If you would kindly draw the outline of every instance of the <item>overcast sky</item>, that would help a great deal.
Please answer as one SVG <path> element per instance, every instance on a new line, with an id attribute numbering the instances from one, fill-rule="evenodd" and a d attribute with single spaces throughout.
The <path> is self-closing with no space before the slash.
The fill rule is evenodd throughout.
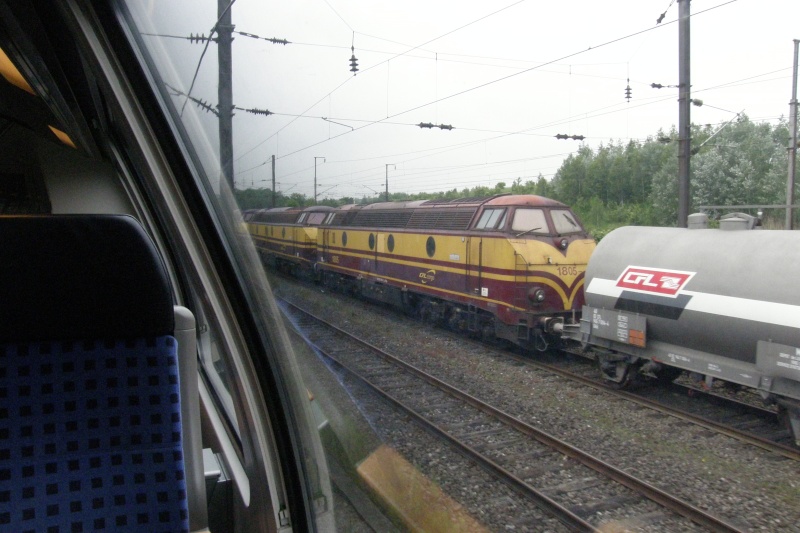
<path id="1" fill-rule="evenodd" d="M 388 166 L 389 192 L 433 192 L 544 177 L 551 179 L 565 157 L 579 148 L 580 141 L 555 139 L 555 134 L 582 135 L 593 149 L 603 143 L 643 139 L 678 124 L 677 88 L 652 89 L 650 83 L 678 84 L 678 2 L 669 0 L 588 0 L 483 2 L 458 0 L 397 1 L 335 0 L 238 0 L 231 6 L 235 31 L 288 40 L 287 46 L 237 34 L 233 44 L 234 104 L 242 108 L 267 109 L 275 115 L 266 116 L 237 111 L 233 121 L 236 187 L 271 187 L 270 157 L 275 154 L 278 191 L 314 196 L 315 156 L 319 198 L 350 196 L 359 198 L 383 191 Z M 692 107 L 693 123 L 722 125 L 743 110 L 752 120 L 773 122 L 789 113 L 794 39 L 800 39 L 800 0 L 692 0 L 691 59 L 692 97 L 704 100 L 704 107 Z M 155 2 L 153 10 L 165 10 L 157 31 L 177 36 L 208 32 L 215 22 L 215 1 L 204 12 L 195 1 Z M 174 39 L 167 45 L 184 57 L 172 83 L 187 92 L 204 46 Z M 216 50 L 213 44 L 204 58 L 191 95 L 216 105 Z M 419 123 L 453 126 L 453 130 L 417 127 Z M 203 117 L 216 143 L 212 114 Z M 359 63 L 356 77 L 349 70 L 353 52 Z M 629 102 L 624 95 L 628 84 L 633 94 Z M 662 24 L 655 25 L 658 17 L 666 11 Z"/>

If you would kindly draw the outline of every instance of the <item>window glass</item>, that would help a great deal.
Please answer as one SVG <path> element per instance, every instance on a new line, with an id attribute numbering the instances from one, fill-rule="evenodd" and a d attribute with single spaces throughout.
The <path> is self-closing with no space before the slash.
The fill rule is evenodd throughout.
<path id="1" fill-rule="evenodd" d="M 289 513 L 303 506 L 286 500 L 283 485 L 295 481 L 282 475 L 280 457 L 295 456 L 303 465 L 291 471 L 301 477 L 309 498 L 305 504 L 320 530 L 330 530 L 329 523 L 332 519 L 333 499 L 318 429 L 320 422 L 310 401 L 310 390 L 299 370 L 295 352 L 287 346 L 286 334 L 250 236 L 239 231 L 241 219 L 220 165 L 218 136 L 220 125 L 216 114 L 210 116 L 195 105 L 200 95 L 217 94 L 218 76 L 215 53 L 209 53 L 200 61 L 203 43 L 193 49 L 168 36 L 218 21 L 216 1 L 180 1 L 147 3 L 135 1 L 128 2 L 133 27 L 130 33 L 134 46 L 143 46 L 143 68 L 152 70 L 154 90 L 161 93 L 169 117 L 181 125 L 172 130 L 186 147 L 186 154 L 194 163 L 192 173 L 208 202 L 202 207 L 209 209 L 219 234 L 207 235 L 210 244 L 218 238 L 225 243 L 218 263 L 224 267 L 229 260 L 238 278 L 222 280 L 202 272 L 197 276 L 188 275 L 188 296 L 197 319 L 197 348 L 201 374 L 210 391 L 215 408 L 228 422 L 244 471 L 240 478 L 233 475 L 241 496 L 234 505 L 245 505 L 249 517 L 269 513 L 272 524 L 289 525 Z M 251 325 L 249 331 L 263 333 L 264 345 L 247 345 L 239 335 L 237 320 Z M 223 293 L 241 280 L 247 284 L 240 287 L 246 298 L 231 305 L 224 299 L 240 292 Z M 281 402 L 268 401 L 277 396 L 276 389 L 260 389 L 258 384 L 267 384 L 271 375 L 280 383 Z M 252 501 L 243 486 L 258 482 L 261 499 Z M 233 187 L 239 188 L 244 182 L 234 163 Z M 278 430 L 292 447 L 291 451 L 278 445 Z M 216 453 L 220 449 L 212 438 L 207 444 Z M 246 72 L 252 71 L 243 61 L 235 62 Z M 240 516 L 241 509 L 234 510 L 229 507 L 223 511 Z M 236 87 L 243 95 L 247 83 Z M 238 147 L 242 141 L 234 134 L 234 144 Z M 328 213 L 317 213 L 321 222 Z M 206 282 L 213 291 L 203 291 Z M 278 426 L 273 421 L 290 420 Z M 299 220 L 307 218 L 308 213 L 302 213 Z M 190 271 L 194 264 L 189 260 L 187 266 Z M 237 120 L 245 114 L 236 112 Z"/>
<path id="2" fill-rule="evenodd" d="M 505 209 L 486 209 L 482 214 L 477 224 L 476 225 L 476 229 L 493 229 L 496 227 L 498 220 L 505 214 Z"/>
<path id="3" fill-rule="evenodd" d="M 511 230 L 518 233 L 539 234 L 549 234 L 548 226 L 543 209 L 534 209 L 524 208 L 515 210 L 515 212 Z"/>
<path id="4" fill-rule="evenodd" d="M 497 225 L 497 228 L 500 229 L 504 228 L 506 223 L 508 212 L 507 210 L 503 210 L 503 215 L 500 221 Z"/>
<path id="5" fill-rule="evenodd" d="M 306 220 L 306 223 L 312 225 L 321 225 L 326 217 L 326 213 L 309 213 Z"/>
<path id="6" fill-rule="evenodd" d="M 578 232 L 584 231 L 576 219 L 574 215 L 570 210 L 564 209 L 554 209 L 550 211 L 552 220 L 555 228 L 555 232 L 559 234 Z"/>

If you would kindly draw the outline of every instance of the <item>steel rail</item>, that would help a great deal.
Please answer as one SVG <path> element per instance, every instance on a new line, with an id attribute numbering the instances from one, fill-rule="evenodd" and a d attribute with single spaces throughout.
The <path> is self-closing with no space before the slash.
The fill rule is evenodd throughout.
<path id="1" fill-rule="evenodd" d="M 543 431 L 533 427 L 510 415 L 483 402 L 463 391 L 444 382 L 410 364 L 359 338 L 318 316 L 301 308 L 296 304 L 282 300 L 294 308 L 329 328 L 374 352 L 386 360 L 421 378 L 478 409 L 493 416 L 547 446 L 578 461 L 584 465 L 672 511 L 712 531 L 738 533 L 741 529 L 684 501 L 597 458 Z"/>
<path id="2" fill-rule="evenodd" d="M 505 354 L 516 360 L 530 366 L 547 370 L 563 377 L 611 394 L 636 404 L 713 431 L 757 447 L 766 451 L 777 454 L 789 459 L 800 461 L 800 450 L 786 445 L 774 442 L 754 434 L 736 429 L 695 414 L 685 412 L 662 404 L 657 401 L 648 399 L 627 391 L 610 388 L 588 377 L 577 374 L 550 364 L 532 360 L 513 354 Z M 698 392 L 708 394 L 703 391 Z M 725 398 L 714 396 L 721 399 Z"/>
<path id="3" fill-rule="evenodd" d="M 545 512 L 549 514 L 574 531 L 583 532 L 599 532 L 600 530 L 506 469 L 470 446 L 452 435 L 448 431 L 429 420 L 424 416 L 361 374 L 321 347 L 305 338 L 303 340 L 313 349 L 367 386 L 386 400 L 443 440 L 449 443 L 456 448 L 465 456 L 471 459 L 495 475 L 503 482 L 519 492 L 524 496 L 530 498 Z M 372 350 L 380 350 L 350 335 L 331 324 L 284 300 L 287 304 L 308 315 L 341 334 L 348 335 L 349 340 L 363 344 Z M 387 360 L 390 364 L 395 362 Z M 296 333 L 302 337 L 301 333 Z"/>

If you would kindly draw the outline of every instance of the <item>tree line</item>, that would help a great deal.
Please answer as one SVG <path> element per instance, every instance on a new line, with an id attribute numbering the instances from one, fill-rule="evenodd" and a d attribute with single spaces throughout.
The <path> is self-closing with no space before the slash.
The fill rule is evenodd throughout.
<path id="1" fill-rule="evenodd" d="M 572 207 L 594 235 L 599 238 L 611 229 L 623 225 L 675 226 L 677 219 L 678 136 L 674 126 L 668 133 L 661 130 L 643 141 L 609 141 L 594 149 L 584 144 L 567 157 L 550 181 L 541 175 L 533 180 L 516 179 L 511 183 L 500 182 L 494 187 L 481 186 L 430 193 L 390 193 L 390 201 L 398 201 L 476 197 L 502 193 L 541 195 L 560 201 Z M 690 185 L 691 202 L 690 213 L 706 205 L 785 204 L 788 170 L 788 148 L 791 138 L 787 120 L 781 118 L 776 125 L 765 122 L 754 122 L 741 113 L 735 120 L 723 126 L 692 125 L 692 150 Z M 268 189 L 236 190 L 236 197 L 241 209 L 272 207 L 272 191 Z M 276 207 L 311 205 L 314 201 L 300 194 L 285 196 L 278 192 L 273 202 Z M 782 227 L 784 211 L 776 210 L 763 213 L 767 223 Z M 336 206 L 360 202 L 355 197 L 323 200 L 322 204 Z M 367 203 L 383 201 L 383 196 L 360 199 Z M 712 217 L 725 212 L 710 211 Z"/>

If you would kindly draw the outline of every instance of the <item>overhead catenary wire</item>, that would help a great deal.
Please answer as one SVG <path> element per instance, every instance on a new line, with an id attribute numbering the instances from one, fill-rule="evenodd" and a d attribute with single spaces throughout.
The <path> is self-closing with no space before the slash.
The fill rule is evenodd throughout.
<path id="1" fill-rule="evenodd" d="M 586 49 L 567 54 L 556 59 L 546 61 L 538 65 L 472 87 L 416 106 L 361 126 L 349 132 L 345 132 L 311 144 L 278 157 L 281 158 L 288 157 L 340 137 L 385 121 L 455 97 L 495 84 L 558 62 L 590 52 L 653 30 L 660 29 L 676 22 L 671 21 L 663 25 L 655 26 L 606 41 L 598 45 L 591 46 Z M 691 17 L 694 17 L 733 3 L 739 0 L 727 0 L 729 1 L 693 13 Z M 423 46 L 437 39 L 433 39 L 419 46 Z M 363 71 L 366 71 L 373 67 L 369 67 Z"/>
<path id="2" fill-rule="evenodd" d="M 188 91 L 187 92 L 187 96 L 191 96 L 194 86 L 196 82 L 203 59 L 210 43 L 213 35 L 217 30 L 218 25 L 222 19 L 236 1 L 237 0 L 231 0 L 225 9 L 220 15 L 210 31 L 209 41 L 207 41 L 205 46 L 198 61 L 198 63 L 194 73 L 193 78 Z M 187 99 L 184 103 L 180 113 L 182 115 L 189 100 Z"/>
<path id="3" fill-rule="evenodd" d="M 420 45 L 411 48 L 386 60 L 385 62 L 389 61 L 428 44 L 444 37 L 452 34 L 480 21 L 492 16 L 518 4 L 522 3 L 527 0 L 519 0 L 519 1 L 479 18 L 437 37 L 430 40 Z M 307 108 L 304 114 L 312 109 L 321 102 L 340 89 L 344 85 L 354 77 L 348 77 L 346 80 L 337 86 L 327 94 L 318 100 L 311 106 Z M 292 121 L 266 139 L 256 145 L 239 156 L 236 161 L 240 159 L 262 145 L 278 133 L 290 125 Z M 364 72 L 384 63 L 383 62 L 363 70 Z M 347 23 L 342 19 L 346 25 Z"/>
<path id="4" fill-rule="evenodd" d="M 417 153 L 436 152 L 430 155 L 436 155 L 451 150 L 495 140 L 511 135 L 535 135 L 549 138 L 551 134 L 531 134 L 533 130 L 564 125 L 570 123 L 571 117 L 568 117 L 522 130 L 511 132 L 501 132 L 494 130 L 488 130 L 460 127 L 461 131 L 500 133 L 501 135 L 493 137 L 459 143 L 446 147 L 442 147 L 412 152 Z M 620 108 L 620 104 L 615 104 L 583 113 L 586 118 L 593 118 L 624 111 L 628 109 L 672 101 L 672 96 L 654 97 L 650 99 L 645 98 L 635 105 L 628 108 Z M 706 88 L 695 89 L 694 94 L 726 87 L 740 85 L 744 80 L 753 83 L 759 83 L 759 81 L 750 81 L 762 77 L 791 69 L 788 67 L 783 69 L 779 69 Z M 356 160 L 361 161 L 376 159 L 397 158 L 411 154 L 409 153 L 393 154 L 383 154 L 372 157 Z M 266 161 L 239 172 L 240 175 L 256 169 L 266 164 Z M 365 120 L 357 119 L 337 118 L 338 120 L 372 122 Z M 409 123 L 389 122 L 382 123 L 414 126 Z M 595 136 L 590 138 L 606 138 L 606 136 Z M 287 115 L 299 118 L 304 115 Z M 767 117 L 774 120 L 780 117 Z"/>
<path id="5" fill-rule="evenodd" d="M 462 131 L 493 131 L 491 130 L 483 130 L 476 128 L 462 128 L 464 127 L 460 128 Z M 395 122 L 387 121 L 383 121 L 384 123 L 389 124 L 395 124 Z M 328 119 L 325 117 L 319 117 L 326 121 Z M 525 134 L 523 133 L 514 133 L 517 134 Z M 287 113 L 286 116 L 290 116 Z M 503 132 L 506 133 L 510 133 L 508 132 Z"/>

